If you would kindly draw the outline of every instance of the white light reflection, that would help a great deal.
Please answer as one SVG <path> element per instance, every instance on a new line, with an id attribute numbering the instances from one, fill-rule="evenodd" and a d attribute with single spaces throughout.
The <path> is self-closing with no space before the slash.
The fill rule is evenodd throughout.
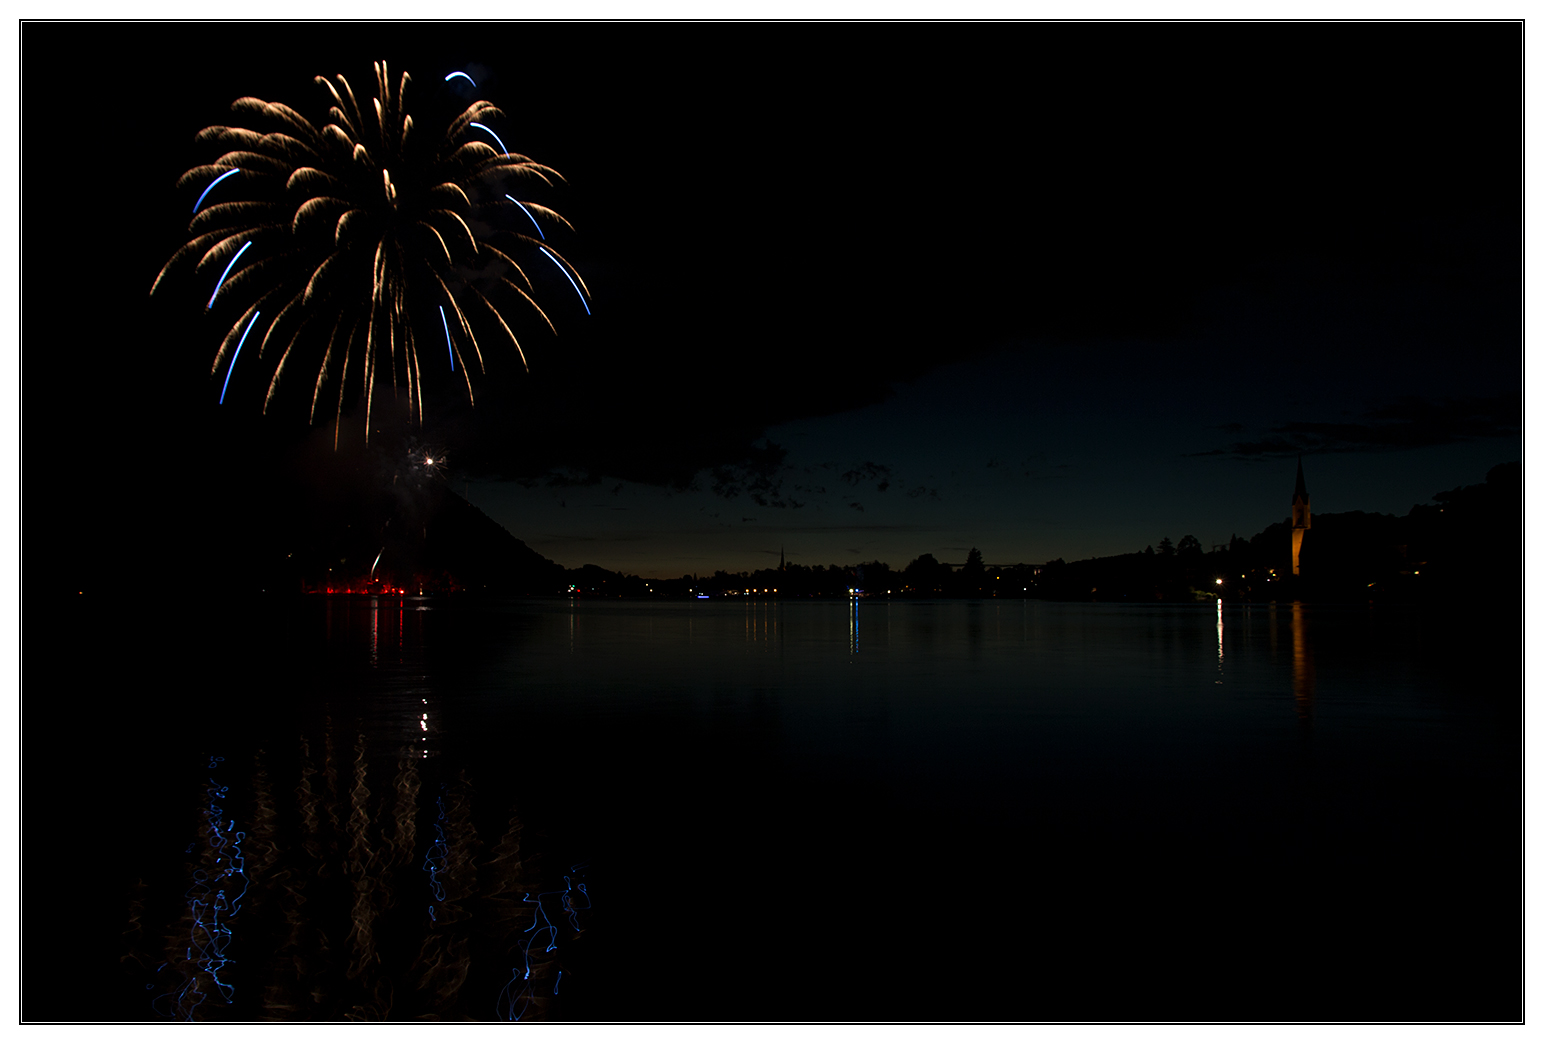
<path id="1" fill-rule="evenodd" d="M 1223 639 L 1224 626 L 1223 615 L 1223 602 L 1220 596 L 1217 600 L 1217 613 L 1216 624 L 1218 667 L 1220 675 L 1223 668 L 1224 650 Z M 1216 684 L 1222 684 L 1220 677 Z"/>

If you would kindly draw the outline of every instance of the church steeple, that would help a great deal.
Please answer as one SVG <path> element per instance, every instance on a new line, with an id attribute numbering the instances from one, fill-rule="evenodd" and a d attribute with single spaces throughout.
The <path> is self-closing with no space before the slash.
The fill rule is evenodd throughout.
<path id="1" fill-rule="evenodd" d="M 1300 575 L 1300 553 L 1304 535 L 1311 525 L 1310 501 L 1306 486 L 1301 460 L 1299 456 L 1295 489 L 1292 501 L 1292 575 Z"/>

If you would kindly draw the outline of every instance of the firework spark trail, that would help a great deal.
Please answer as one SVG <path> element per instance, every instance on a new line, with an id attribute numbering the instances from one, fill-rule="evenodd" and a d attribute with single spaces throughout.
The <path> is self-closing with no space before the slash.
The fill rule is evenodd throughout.
<path id="1" fill-rule="evenodd" d="M 211 777 L 206 788 L 203 835 L 206 847 L 202 865 L 193 871 L 193 883 L 184 895 L 188 900 L 191 925 L 183 958 L 186 978 L 182 986 L 152 1001 L 153 1008 L 180 1021 L 194 1021 L 195 1012 L 207 995 L 201 987 L 201 976 L 206 976 L 227 1004 L 233 1000 L 235 987 L 220 977 L 231 960 L 226 954 L 233 935 L 229 920 L 239 913 L 248 885 L 241 845 L 246 833 L 235 830 L 235 820 L 226 821 L 223 805 L 229 790 Z M 224 757 L 210 757 L 208 769 L 215 770 Z M 239 880 L 240 890 L 234 891 Z"/>
<path id="2" fill-rule="evenodd" d="M 491 128 L 479 122 L 474 121 L 468 125 L 477 128 L 485 132 L 492 137 L 498 144 L 501 155 L 508 155 L 509 151 L 500 138 Z"/>
<path id="3" fill-rule="evenodd" d="M 524 968 L 511 968 L 512 978 L 503 988 L 496 1002 L 496 1011 L 500 1021 L 519 1021 L 535 998 L 535 984 L 531 982 L 530 950 L 544 937 L 547 944 L 542 952 L 551 952 L 557 948 L 558 929 L 546 912 L 544 901 L 556 895 L 561 909 L 567 912 L 570 925 L 576 933 L 583 933 L 578 921 L 579 912 L 590 909 L 592 904 L 585 883 L 580 881 L 576 886 L 571 875 L 564 875 L 564 890 L 538 893 L 534 900 L 528 892 L 523 901 L 536 906 L 531 927 L 524 931 L 528 937 L 522 946 Z M 571 867 L 570 873 L 575 876 L 588 864 L 582 862 Z M 553 986 L 553 995 L 557 994 L 562 974 L 561 969 Z M 578 906 L 573 894 L 583 895 L 583 906 Z"/>
<path id="4" fill-rule="evenodd" d="M 513 182 L 523 177 L 554 188 L 561 174 L 512 151 L 490 124 L 505 114 L 487 100 L 463 106 L 448 88 L 420 99 L 430 112 L 436 104 L 461 113 L 440 126 L 416 129 L 403 98 L 411 77 L 392 82 L 384 62 L 374 64 L 374 96 L 357 95 L 343 74 L 313 79 L 325 91 L 326 119 L 315 124 L 288 106 L 245 96 L 231 108 L 248 126 L 207 126 L 195 139 L 222 150 L 210 163 L 186 171 L 177 187 L 197 191 L 187 240 L 156 276 L 151 293 L 185 264 L 199 272 L 227 260 L 205 309 L 239 310 L 216 355 L 215 374 L 257 308 L 272 315 L 258 352 L 264 373 L 244 367 L 243 380 L 264 380 L 263 413 L 286 401 L 285 371 L 300 368 L 313 374 L 308 421 L 315 424 L 325 388 L 336 385 L 338 438 L 343 412 L 357 402 L 365 408 L 365 441 L 370 440 L 375 397 L 406 387 L 410 422 L 423 424 L 423 400 L 445 380 L 442 370 L 424 374 L 416 351 L 436 310 L 440 311 L 455 377 L 475 407 L 470 361 L 486 376 L 501 353 L 486 358 L 479 341 L 491 336 L 530 371 L 512 314 L 519 312 L 557 332 L 516 258 L 545 248 L 547 227 L 573 228 L 557 211 L 513 197 Z M 562 269 L 590 315 L 587 290 L 574 267 L 549 248 L 546 256 Z M 503 203 L 514 201 L 538 234 L 535 240 Z M 229 180 L 227 200 L 205 206 L 214 187 Z M 443 78 L 477 86 L 471 75 L 456 70 Z M 448 336 L 451 315 L 459 322 L 462 344 Z"/>
<path id="5" fill-rule="evenodd" d="M 234 367 L 242 346 L 261 313 L 260 311 L 255 313 L 238 343 L 227 372 L 226 378 L 222 386 L 219 402 L 222 405 Z"/>
<path id="6" fill-rule="evenodd" d="M 206 305 L 206 310 L 212 309 L 215 299 L 237 261 L 253 243 L 249 239 L 237 252 L 228 263 Z"/>
<path id="7" fill-rule="evenodd" d="M 208 185 L 195 203 L 192 212 L 196 215 L 205 198 L 219 183 L 232 176 L 240 172 L 238 168 L 234 168 L 216 178 Z"/>
<path id="8" fill-rule="evenodd" d="M 526 215 L 531 221 L 536 228 L 541 239 L 545 240 L 545 236 L 539 224 L 526 206 L 512 196 L 506 193 L 504 197 L 517 205 Z"/>
<path id="9" fill-rule="evenodd" d="M 439 311 L 442 319 L 450 362 L 452 373 L 455 369 L 455 353 L 443 307 L 439 305 Z"/>
<path id="10" fill-rule="evenodd" d="M 539 248 L 559 269 L 565 276 L 578 294 L 587 314 L 591 314 L 585 295 L 576 282 L 566 266 L 550 251 L 543 245 Z"/>

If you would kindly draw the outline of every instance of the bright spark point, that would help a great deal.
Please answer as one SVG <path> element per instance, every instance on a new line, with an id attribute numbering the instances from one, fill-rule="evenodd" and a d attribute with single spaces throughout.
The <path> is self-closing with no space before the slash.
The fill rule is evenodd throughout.
<path id="1" fill-rule="evenodd" d="M 248 240 L 240 249 L 228 264 L 219 281 L 206 306 L 206 310 L 212 307 L 213 302 L 225 280 L 239 258 L 250 246 L 252 241 Z"/>
<path id="2" fill-rule="evenodd" d="M 549 251 L 545 247 L 541 247 L 541 252 L 550 258 L 553 262 L 560 269 L 579 295 L 582 303 L 586 309 L 587 314 L 592 314 L 585 299 L 584 295 L 563 264 Z"/>
<path id="3" fill-rule="evenodd" d="M 242 346 L 262 312 L 258 311 L 253 316 L 246 329 L 243 333 L 233 354 L 225 381 L 222 385 L 222 390 L 219 402 L 222 406 L 228 384 Z"/>
<path id="4" fill-rule="evenodd" d="M 499 146 L 501 154 L 508 154 L 508 151 L 501 139 L 490 127 L 478 122 L 472 122 L 468 125 L 484 131 L 494 138 Z"/>
<path id="5" fill-rule="evenodd" d="M 445 76 L 444 81 L 448 82 L 452 79 L 459 76 L 467 80 L 475 88 L 477 85 L 467 73 L 460 71 L 455 71 Z"/>
<path id="6" fill-rule="evenodd" d="M 197 200 L 193 209 L 193 213 L 196 214 L 204 199 L 214 187 L 227 178 L 239 172 L 239 167 L 229 171 L 214 179 L 206 188 Z"/>
<path id="7" fill-rule="evenodd" d="M 505 197 L 516 204 L 526 215 L 530 219 L 537 230 L 540 237 L 544 240 L 545 236 L 535 218 L 523 204 L 512 196 L 506 193 Z"/>

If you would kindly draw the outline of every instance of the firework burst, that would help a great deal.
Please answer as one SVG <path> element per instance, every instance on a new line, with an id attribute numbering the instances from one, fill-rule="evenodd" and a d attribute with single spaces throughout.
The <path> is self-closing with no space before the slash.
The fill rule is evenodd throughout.
<path id="1" fill-rule="evenodd" d="M 375 96 L 361 106 L 345 76 L 314 78 L 331 104 L 321 129 L 287 106 L 248 97 L 234 101 L 232 111 L 265 131 L 225 125 L 205 128 L 196 139 L 225 150 L 216 160 L 184 173 L 177 186 L 197 195 L 186 243 L 156 276 L 152 295 L 177 271 L 188 270 L 212 289 L 204 308 L 224 330 L 210 373 L 221 382 L 220 402 L 236 385 L 266 383 L 265 414 L 289 382 L 301 382 L 310 397 L 310 420 L 334 404 L 339 422 L 348 400 L 363 395 L 367 441 L 376 396 L 405 388 L 409 415 L 422 424 L 425 393 L 455 387 L 475 405 L 472 370 L 487 374 L 487 354 L 503 353 L 529 370 L 515 327 L 531 320 L 557 333 L 520 259 L 558 267 L 589 312 L 588 289 L 573 266 L 554 249 L 548 234 L 573 228 L 559 213 L 519 195 L 520 185 L 551 187 L 562 178 L 555 170 L 508 150 L 494 127 L 505 115 L 488 101 L 474 101 L 438 132 L 417 128 L 406 107 L 411 80 L 405 72 L 393 83 L 384 61 L 374 64 Z"/>
<path id="2" fill-rule="evenodd" d="M 399 474 L 403 474 L 415 483 L 422 483 L 434 479 L 443 479 L 448 465 L 448 460 L 445 451 L 441 448 L 430 446 L 416 439 L 410 439 L 407 444 L 406 452 L 399 462 Z"/>

